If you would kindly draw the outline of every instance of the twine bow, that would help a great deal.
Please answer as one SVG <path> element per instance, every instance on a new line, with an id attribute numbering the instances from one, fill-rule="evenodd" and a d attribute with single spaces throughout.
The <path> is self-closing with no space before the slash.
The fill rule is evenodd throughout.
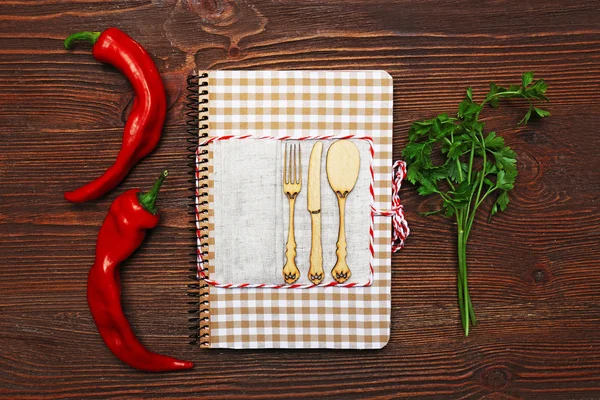
<path id="1" fill-rule="evenodd" d="M 374 215 L 383 216 L 392 216 L 392 251 L 396 252 L 404 246 L 404 242 L 410 233 L 410 230 L 404 216 L 403 206 L 401 204 L 399 193 L 402 181 L 406 175 L 406 163 L 403 161 L 396 161 L 393 166 L 392 193 L 392 208 L 389 210 L 377 210 L 372 207 L 372 211 Z"/>

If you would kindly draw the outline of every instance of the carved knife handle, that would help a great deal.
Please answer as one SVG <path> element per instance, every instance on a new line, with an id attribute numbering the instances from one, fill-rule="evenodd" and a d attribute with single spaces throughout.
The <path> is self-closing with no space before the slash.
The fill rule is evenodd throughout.
<path id="1" fill-rule="evenodd" d="M 324 277 L 322 253 L 321 234 L 321 212 L 319 211 L 311 214 L 312 238 L 310 256 L 310 267 L 308 273 L 309 280 L 315 284 L 321 283 Z"/>

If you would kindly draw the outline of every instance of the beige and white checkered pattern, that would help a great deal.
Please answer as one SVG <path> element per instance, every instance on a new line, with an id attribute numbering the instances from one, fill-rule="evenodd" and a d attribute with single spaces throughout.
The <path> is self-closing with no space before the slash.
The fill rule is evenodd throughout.
<path id="1" fill-rule="evenodd" d="M 208 73 L 209 109 L 209 136 L 239 135 L 300 137 L 323 135 L 352 135 L 372 137 L 375 153 L 373 163 L 374 172 L 375 208 L 385 210 L 391 208 L 392 118 L 393 87 L 391 78 L 385 71 L 212 71 Z M 372 286 L 358 288 L 318 287 L 310 289 L 225 289 L 210 287 L 210 348 L 341 348 L 374 349 L 383 347 L 389 339 L 391 300 L 391 218 L 376 216 L 374 227 L 374 281 Z M 209 245 L 209 271 L 212 250 Z"/>

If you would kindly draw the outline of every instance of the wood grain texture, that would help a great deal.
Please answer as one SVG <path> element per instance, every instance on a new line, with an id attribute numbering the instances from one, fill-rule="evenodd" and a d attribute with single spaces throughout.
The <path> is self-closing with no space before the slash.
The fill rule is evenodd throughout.
<path id="1" fill-rule="evenodd" d="M 236 1 L 232 0 L 100 1 L 4 1 L 0 5 L 0 396 L 8 398 L 194 397 L 230 399 L 255 398 L 379 398 L 600 399 L 600 252 L 599 247 L 600 131 L 600 7 L 596 1 L 431 1 Z M 185 76 L 193 69 L 386 69 L 394 78 L 394 156 L 399 159 L 411 121 L 455 110 L 465 87 L 472 84 L 476 97 L 482 96 L 490 79 L 502 84 L 515 83 L 523 71 L 532 70 L 549 82 L 551 119 L 521 128 L 514 127 L 525 110 L 516 102 L 484 114 L 489 129 L 496 129 L 518 153 L 520 172 L 510 209 L 488 225 L 483 215 L 476 221 L 468 253 L 472 296 L 480 324 L 467 339 L 462 336 L 455 293 L 456 262 L 453 225 L 442 218 L 419 216 L 436 205 L 407 186 L 400 193 L 412 231 L 405 248 L 393 257 L 393 299 L 391 343 L 381 351 L 204 351 L 187 345 L 186 269 L 192 240 L 187 212 L 184 105 Z M 134 328 L 148 348 L 197 362 L 194 371 L 153 376 L 129 369 L 110 354 L 96 331 L 85 300 L 85 284 L 99 226 L 111 201 L 129 187 L 149 187 L 157 173 L 167 167 L 171 173 L 161 195 L 162 223 L 123 267 L 124 307 Z M 119 188 L 98 201 L 81 205 L 66 204 L 61 195 L 100 174 L 116 156 L 131 95 L 129 84 L 114 69 L 95 63 L 86 44 L 69 53 L 62 49 L 62 39 L 76 30 L 101 30 L 109 26 L 118 26 L 144 45 L 157 62 L 168 91 L 170 108 L 163 139 L 155 152 L 137 166 Z"/>

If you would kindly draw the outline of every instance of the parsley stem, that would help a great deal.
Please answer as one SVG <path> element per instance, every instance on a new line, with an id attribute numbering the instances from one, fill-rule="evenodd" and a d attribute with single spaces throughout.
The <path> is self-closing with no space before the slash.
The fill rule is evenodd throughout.
<path id="1" fill-rule="evenodd" d="M 475 141 L 473 141 L 472 144 L 470 156 L 469 166 L 468 175 L 468 180 L 469 184 L 471 183 L 471 179 L 473 166 L 474 159 Z"/>
<path id="2" fill-rule="evenodd" d="M 459 309 L 461 320 L 461 324 L 463 328 L 463 332 L 464 331 L 466 330 L 465 319 L 464 320 L 463 301 L 464 298 L 463 293 L 463 280 L 464 280 L 462 272 L 460 266 L 457 270 L 457 281 L 458 301 Z"/>
<path id="3" fill-rule="evenodd" d="M 437 193 L 441 196 L 440 197 L 450 203 L 451 203 L 451 200 L 449 196 L 448 196 L 444 193 L 440 191 L 437 191 L 439 192 L 435 192 Z"/>
<path id="4" fill-rule="evenodd" d="M 473 219 L 467 220 L 463 234 L 463 245 L 462 249 L 463 253 L 464 273 L 464 294 L 466 298 L 467 309 L 471 320 L 471 325 L 476 326 L 477 322 L 469 291 L 467 277 L 468 276 L 467 269 L 467 250 L 468 240 L 473 221 Z"/>
<path id="5" fill-rule="evenodd" d="M 462 169 L 460 163 L 460 161 L 457 157 L 456 162 L 457 168 L 459 175 L 459 181 L 462 182 L 464 178 L 463 177 Z"/>
<path id="6" fill-rule="evenodd" d="M 479 133 L 481 140 L 481 146 L 483 155 L 482 170 L 480 181 L 478 186 L 478 190 L 476 199 L 475 203 L 476 205 L 474 209 L 472 211 L 473 214 L 475 214 L 477 207 L 477 205 L 479 202 L 484 181 L 486 175 L 487 165 L 487 158 L 486 151 L 485 140 L 482 133 L 480 131 Z"/>
<path id="7" fill-rule="evenodd" d="M 521 94 L 521 92 L 519 91 L 505 91 L 503 92 L 499 92 L 487 97 L 486 98 L 480 105 L 481 109 L 482 109 L 484 105 L 495 97 L 498 97 L 509 96 L 517 94 Z"/>
<path id="8" fill-rule="evenodd" d="M 472 141 L 472 144 L 470 158 L 469 166 L 468 179 L 468 183 L 471 184 L 472 171 L 474 158 L 475 141 Z M 467 209 L 466 213 L 467 217 L 468 218 L 470 214 L 471 205 L 473 202 L 473 191 L 470 196 L 469 201 L 467 205 Z M 477 138 L 474 134 L 473 139 L 477 139 Z"/>
<path id="9" fill-rule="evenodd" d="M 466 252 L 467 248 L 468 238 L 470 230 L 470 222 L 462 209 L 457 215 L 458 231 L 458 267 L 457 280 L 458 292 L 459 308 L 461 316 L 461 322 L 466 336 L 469 336 L 470 325 L 477 326 L 477 321 L 469 292 L 468 283 L 467 256 Z"/>
<path id="10" fill-rule="evenodd" d="M 476 207 L 478 207 L 482 204 L 486 197 L 492 193 L 497 188 L 491 188 L 484 194 L 477 204 Z"/>
<path id="11" fill-rule="evenodd" d="M 461 212 L 460 222 L 461 222 L 458 228 L 458 262 L 459 260 L 458 277 L 459 283 L 462 287 L 463 296 L 460 307 L 463 323 L 463 327 L 466 337 L 469 333 L 470 323 L 469 300 L 467 276 L 466 253 L 466 242 L 464 234 L 465 217 L 464 212 Z"/>
<path id="12" fill-rule="evenodd" d="M 466 336 L 468 335 L 469 327 L 469 314 L 467 309 L 468 305 L 466 301 L 466 294 L 465 290 L 466 276 L 464 268 L 463 252 L 462 249 L 464 245 L 464 237 L 463 233 L 464 223 L 464 211 L 459 209 L 456 215 L 457 221 L 457 235 L 458 241 L 457 245 L 458 257 L 457 284 L 459 288 L 459 308 L 461 316 L 461 323 Z"/>
<path id="13" fill-rule="evenodd" d="M 464 210 L 458 210 L 456 214 L 458 229 L 458 246 L 457 250 L 458 256 L 457 283 L 459 306 L 461 317 L 461 323 L 466 336 L 468 336 L 471 325 L 475 326 L 477 322 L 468 287 L 467 257 L 466 253 L 468 238 L 467 228 L 468 226 L 468 216 Z"/>
<path id="14" fill-rule="evenodd" d="M 482 167 L 481 176 L 478 187 L 477 195 L 475 199 L 474 206 L 472 210 L 470 210 L 471 203 L 469 201 L 468 210 L 467 223 L 465 230 L 467 233 L 467 238 L 470 233 L 471 228 L 474 221 L 475 215 L 478 208 L 486 197 L 492 192 L 489 189 L 484 195 L 482 199 L 481 193 L 483 186 L 484 181 L 487 174 L 487 153 L 485 144 L 485 140 L 482 133 L 480 131 L 481 144 L 483 156 L 483 160 Z"/>
<path id="15" fill-rule="evenodd" d="M 475 205 L 474 209 L 469 218 L 467 225 L 466 234 L 467 232 L 467 238 L 470 233 L 474 220 L 476 212 L 478 208 L 488 196 L 489 195 L 493 192 L 494 192 L 495 188 L 492 188 L 487 191 Z"/>

